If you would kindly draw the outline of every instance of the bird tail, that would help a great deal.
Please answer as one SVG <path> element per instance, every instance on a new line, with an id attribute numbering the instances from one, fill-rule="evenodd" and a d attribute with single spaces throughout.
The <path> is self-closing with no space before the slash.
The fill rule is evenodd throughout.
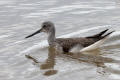
<path id="1" fill-rule="evenodd" d="M 104 34 L 110 29 L 107 29 L 99 33 L 92 36 L 88 36 L 87 38 L 97 38 L 102 39 L 108 36 L 115 31 L 112 31 L 108 33 L 105 35 Z M 103 37 L 103 35 L 104 35 L 104 36 Z"/>
<path id="2" fill-rule="evenodd" d="M 103 36 L 101 36 L 102 39 L 108 36 L 114 32 L 116 31 L 112 31 Z"/>

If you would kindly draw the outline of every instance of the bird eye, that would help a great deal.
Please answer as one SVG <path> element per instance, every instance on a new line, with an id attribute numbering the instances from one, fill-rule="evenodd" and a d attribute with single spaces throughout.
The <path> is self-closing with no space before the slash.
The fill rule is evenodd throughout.
<path id="1" fill-rule="evenodd" d="M 46 25 L 43 25 L 43 28 L 46 28 Z"/>

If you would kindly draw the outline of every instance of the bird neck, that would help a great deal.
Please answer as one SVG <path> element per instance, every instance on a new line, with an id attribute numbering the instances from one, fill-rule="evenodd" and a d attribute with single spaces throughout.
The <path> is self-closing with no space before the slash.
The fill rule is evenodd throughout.
<path id="1" fill-rule="evenodd" d="M 55 35 L 55 30 L 53 29 L 48 35 L 48 41 L 49 45 L 55 44 L 54 43 L 56 38 Z"/>

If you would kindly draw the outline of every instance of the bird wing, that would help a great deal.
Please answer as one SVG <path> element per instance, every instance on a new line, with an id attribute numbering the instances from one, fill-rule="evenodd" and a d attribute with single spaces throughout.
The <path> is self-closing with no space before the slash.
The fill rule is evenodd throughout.
<path id="1" fill-rule="evenodd" d="M 80 45 L 84 47 L 86 47 L 94 43 L 95 42 L 97 41 L 91 38 L 58 38 L 57 37 L 56 42 L 62 46 L 64 51 L 67 52 L 69 52 L 70 49 L 79 44 Z"/>

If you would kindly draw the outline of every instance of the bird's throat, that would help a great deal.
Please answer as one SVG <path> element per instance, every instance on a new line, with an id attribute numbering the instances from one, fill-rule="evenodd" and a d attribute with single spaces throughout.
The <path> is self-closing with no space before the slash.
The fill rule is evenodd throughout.
<path id="1" fill-rule="evenodd" d="M 52 45 L 55 41 L 55 32 L 50 32 L 48 35 L 48 41 L 49 45 Z"/>

